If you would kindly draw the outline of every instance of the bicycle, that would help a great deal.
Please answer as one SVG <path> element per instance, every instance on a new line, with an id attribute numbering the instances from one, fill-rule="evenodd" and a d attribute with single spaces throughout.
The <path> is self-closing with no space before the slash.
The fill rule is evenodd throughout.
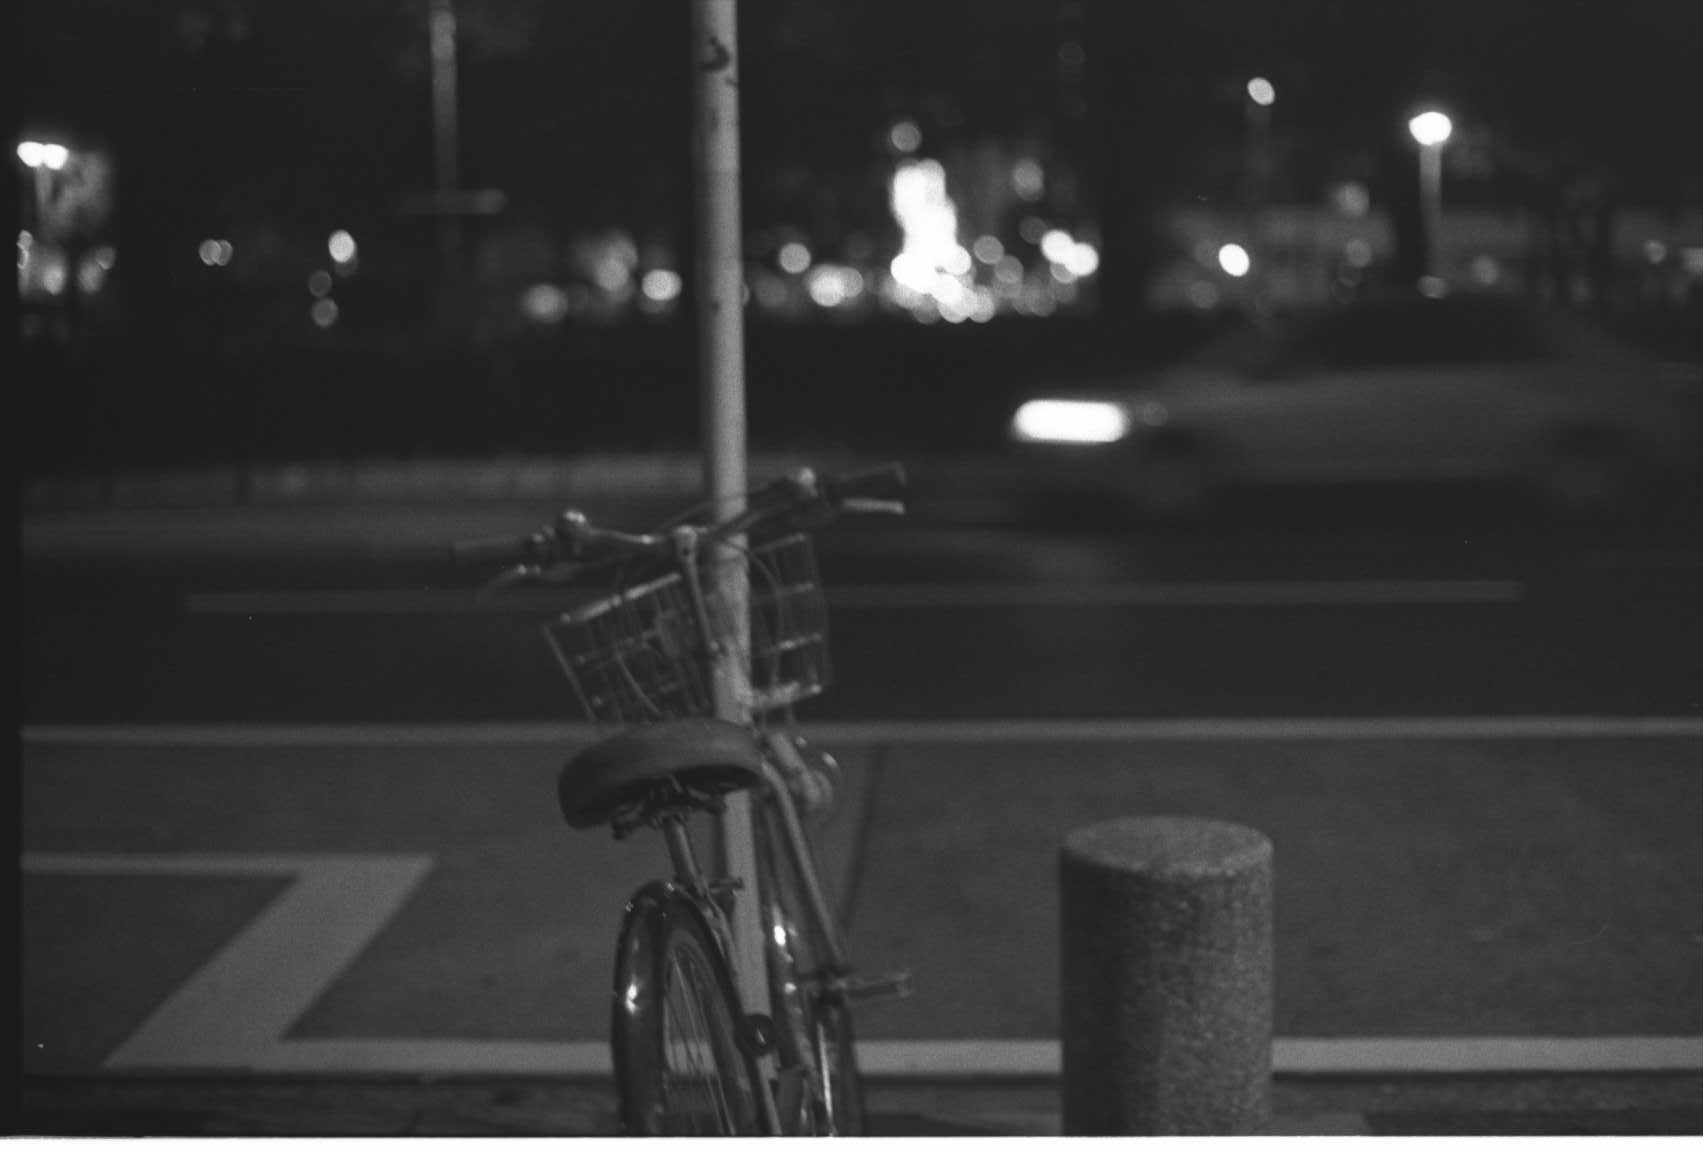
<path id="1" fill-rule="evenodd" d="M 850 1013 L 853 1002 L 911 994 L 908 973 L 868 981 L 855 975 L 805 824 L 826 807 L 839 780 L 836 762 L 793 733 L 795 704 L 820 694 L 830 683 L 825 606 L 810 534 L 842 513 L 903 513 L 904 470 L 893 464 L 834 479 L 803 468 L 747 495 L 745 510 L 722 521 L 694 509 L 645 534 L 601 528 L 572 508 L 527 537 L 467 542 L 453 547 L 458 563 L 504 565 L 485 593 L 521 584 L 568 584 L 606 567 L 615 573 L 609 593 L 549 619 L 544 633 L 587 717 L 606 737 L 571 757 L 558 778 L 558 801 L 567 824 L 581 830 L 609 825 L 620 840 L 645 827 L 661 832 L 670 863 L 670 878 L 644 884 L 627 902 L 617 940 L 610 1038 L 621 1131 L 630 1135 L 861 1135 L 866 1123 Z M 749 888 L 705 870 L 693 848 L 688 821 L 749 790 L 757 865 Z M 739 900 L 757 901 L 767 1004 L 743 1004 L 732 921 Z M 749 565 L 749 615 L 737 612 L 713 576 L 728 546 Z M 724 720 L 726 673 L 718 684 L 718 660 L 738 665 L 748 721 Z M 737 635 L 740 615 L 748 615 L 749 635 Z"/>

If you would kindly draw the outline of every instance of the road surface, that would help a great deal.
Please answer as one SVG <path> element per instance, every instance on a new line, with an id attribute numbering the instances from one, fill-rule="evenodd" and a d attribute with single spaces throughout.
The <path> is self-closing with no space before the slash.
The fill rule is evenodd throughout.
<path id="1" fill-rule="evenodd" d="M 847 765 L 848 789 L 827 836 L 830 866 L 866 967 L 911 966 L 923 994 L 871 1010 L 862 1031 L 871 1067 L 895 1076 L 951 1071 L 1048 1077 L 1057 1071 L 1053 855 L 1066 830 L 1112 815 L 1160 812 L 1234 818 L 1272 836 L 1279 861 L 1278 1069 L 1289 1075 L 1461 1072 L 1703 1075 L 1703 923 L 1693 898 L 1703 879 L 1694 815 L 1703 809 L 1702 549 L 1692 539 L 1566 540 L 1448 523 L 1398 531 L 1277 523 L 1158 533 L 1115 523 L 981 523 L 928 514 L 908 524 L 857 526 L 822 541 L 839 683 L 803 717 Z M 400 1072 L 521 1077 L 600 1069 L 608 942 L 621 898 L 653 865 L 642 849 L 561 828 L 550 800 L 556 763 L 590 737 L 536 630 L 550 604 L 533 595 L 477 606 L 438 542 L 529 522 L 530 505 L 441 502 L 327 509 L 110 510 L 25 524 L 24 781 L 25 1068 L 53 1076 L 123 1070 L 341 1075 Z"/>

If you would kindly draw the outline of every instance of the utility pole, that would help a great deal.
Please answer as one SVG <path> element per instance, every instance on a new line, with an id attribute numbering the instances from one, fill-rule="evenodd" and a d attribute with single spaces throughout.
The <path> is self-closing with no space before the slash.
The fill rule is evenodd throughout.
<path id="1" fill-rule="evenodd" d="M 462 268 L 461 253 L 462 243 L 460 209 L 456 204 L 459 181 L 458 167 L 457 22 L 452 0 L 429 0 L 429 30 L 432 70 L 435 188 L 437 207 L 435 218 L 439 251 L 439 325 L 452 322 Z"/>
<path id="2" fill-rule="evenodd" d="M 694 71 L 694 159 L 702 432 L 707 498 L 720 517 L 742 512 L 748 487 L 743 314 L 744 285 L 740 194 L 739 83 L 736 0 L 692 0 L 692 61 Z M 741 884 L 732 925 L 741 995 L 747 1012 L 765 1010 L 767 991 L 750 794 L 730 794 L 716 824 L 720 874 Z M 749 576 L 741 538 L 719 545 L 709 558 L 711 583 L 730 616 L 732 641 L 718 656 L 713 673 L 717 717 L 743 725 L 750 720 L 749 665 Z"/>

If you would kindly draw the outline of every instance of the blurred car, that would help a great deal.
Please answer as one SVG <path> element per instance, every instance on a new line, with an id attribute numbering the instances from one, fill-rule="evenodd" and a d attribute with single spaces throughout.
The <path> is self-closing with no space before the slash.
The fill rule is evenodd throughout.
<path id="1" fill-rule="evenodd" d="M 1590 327 L 1581 316 L 1501 297 L 1418 296 L 1374 299 L 1243 326 L 1187 360 L 1143 377 L 1041 386 L 1013 412 L 1009 436 L 1054 478 L 1115 490 L 1156 518 L 1201 515 L 1225 489 L 1238 486 L 1359 483 L 1516 482 L 1567 516 L 1596 518 L 1627 511 L 1666 478 L 1693 470 L 1703 442 L 1695 403 L 1700 390 Z"/>

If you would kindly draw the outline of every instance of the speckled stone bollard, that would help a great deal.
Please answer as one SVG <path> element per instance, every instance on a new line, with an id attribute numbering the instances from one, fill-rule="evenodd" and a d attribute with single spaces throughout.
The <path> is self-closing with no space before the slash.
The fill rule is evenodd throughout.
<path id="1" fill-rule="evenodd" d="M 1269 1120 L 1273 998 L 1273 848 L 1268 838 L 1253 829 L 1225 822 L 1185 818 L 1128 818 L 1092 825 L 1068 834 L 1061 849 L 1063 1121 L 1065 1135 L 1245 1135 L 1262 1133 Z"/>

